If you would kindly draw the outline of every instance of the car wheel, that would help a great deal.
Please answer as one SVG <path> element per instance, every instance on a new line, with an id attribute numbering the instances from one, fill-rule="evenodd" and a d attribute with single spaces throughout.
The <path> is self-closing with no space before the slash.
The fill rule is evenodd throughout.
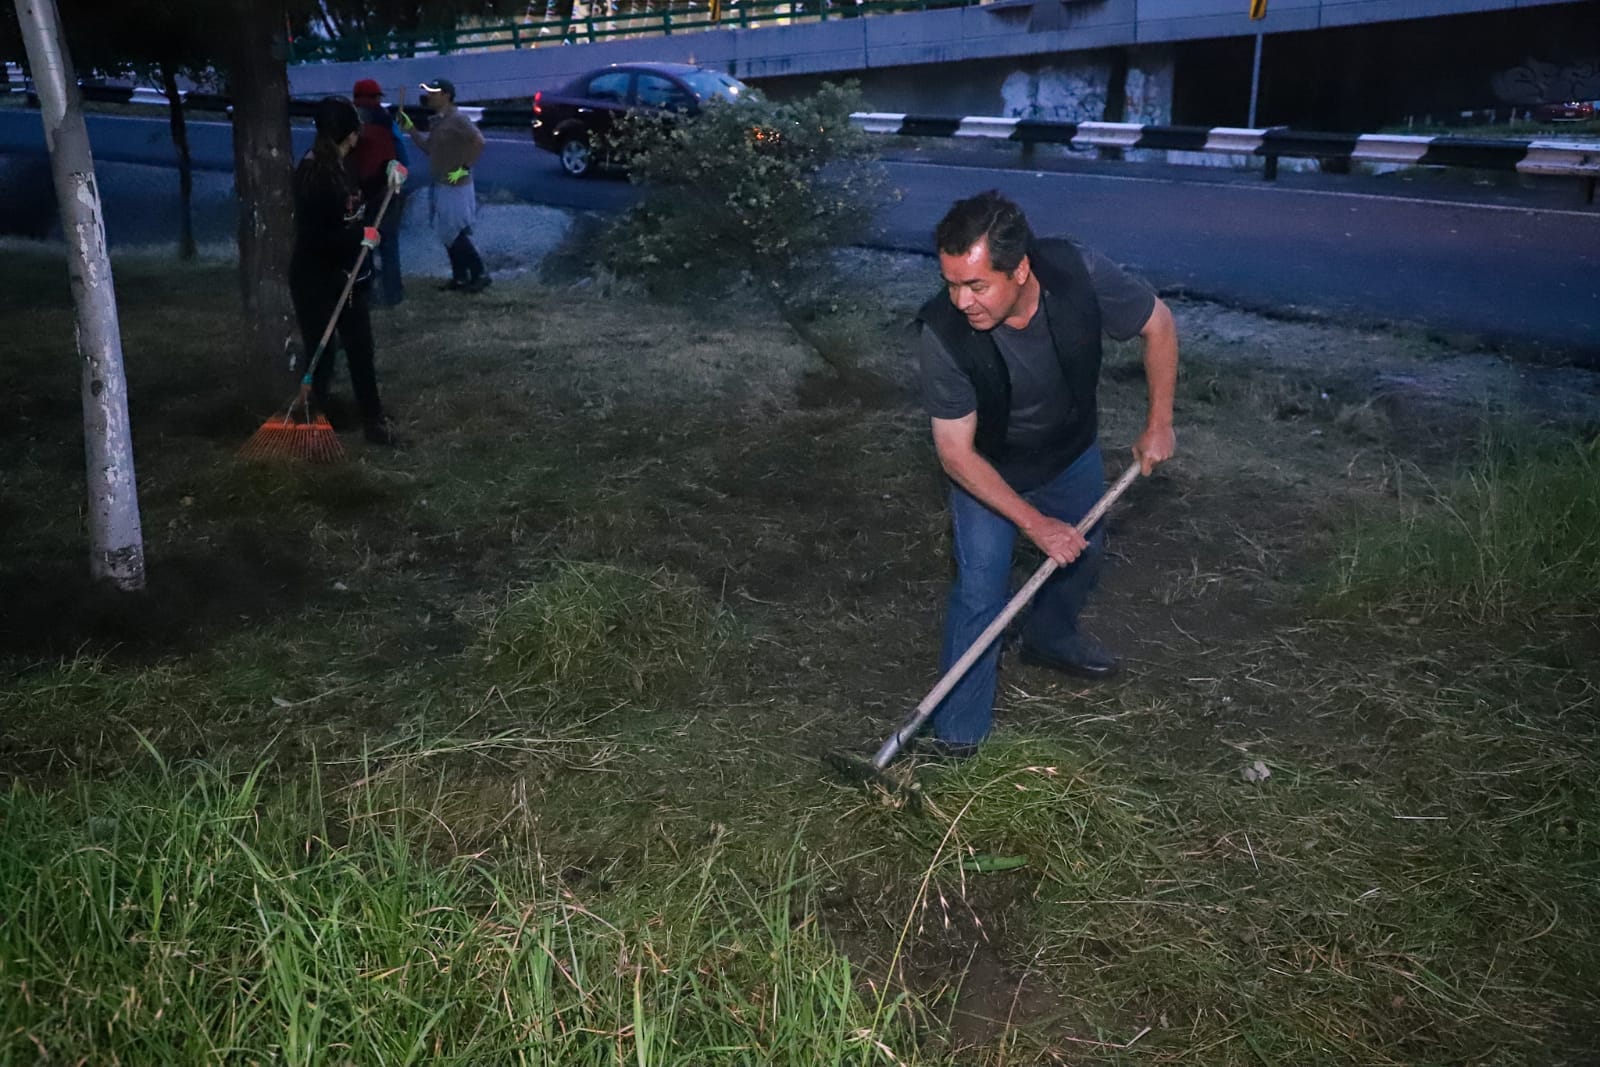
<path id="1" fill-rule="evenodd" d="M 572 177 L 586 177 L 590 172 L 593 165 L 592 151 L 587 138 L 582 135 L 576 135 L 564 140 L 560 150 L 560 162 L 565 172 Z"/>

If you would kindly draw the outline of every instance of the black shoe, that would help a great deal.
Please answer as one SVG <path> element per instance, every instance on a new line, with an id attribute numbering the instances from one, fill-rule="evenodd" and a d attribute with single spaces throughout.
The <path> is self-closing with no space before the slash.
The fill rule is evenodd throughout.
<path id="1" fill-rule="evenodd" d="M 319 394 L 314 390 L 310 400 L 310 413 L 323 415 L 338 432 L 353 429 L 357 422 L 356 412 L 345 397 L 326 393 Z"/>
<path id="2" fill-rule="evenodd" d="M 1050 668 L 1076 677 L 1094 680 L 1107 678 L 1116 674 L 1119 668 L 1118 660 L 1098 641 L 1086 634 L 1077 633 L 1047 651 L 1022 640 L 1018 656 L 1023 663 Z"/>
<path id="3" fill-rule="evenodd" d="M 367 442 L 378 445 L 389 447 L 394 447 L 398 443 L 391 425 L 387 419 L 366 423 L 364 427 L 364 436 Z"/>
<path id="4" fill-rule="evenodd" d="M 465 289 L 467 284 L 463 279 L 453 278 L 451 280 L 439 286 L 439 291 L 445 292 L 450 291 L 459 291 Z"/>
<path id="5" fill-rule="evenodd" d="M 483 291 L 489 287 L 492 283 L 492 279 L 489 275 L 485 274 L 471 279 L 464 283 L 461 287 L 462 291 L 469 293 L 478 293 Z"/>

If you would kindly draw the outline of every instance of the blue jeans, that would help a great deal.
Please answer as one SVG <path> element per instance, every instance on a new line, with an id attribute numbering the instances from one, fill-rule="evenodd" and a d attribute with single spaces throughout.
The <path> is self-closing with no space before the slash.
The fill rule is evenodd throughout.
<path id="1" fill-rule="evenodd" d="M 1018 528 L 959 487 L 952 484 L 950 498 L 956 576 L 950 589 L 941 667 L 947 671 L 998 614 L 1011 596 L 1010 575 Z M 1056 571 L 1035 596 L 1023 627 L 1023 642 L 1045 652 L 1076 633 L 1078 617 L 1096 583 L 1105 549 L 1103 533 L 1098 529 L 1089 536 L 1089 548 L 1071 564 Z M 939 740 L 956 744 L 980 743 L 991 729 L 1002 638 L 997 638 L 934 712 L 932 730 Z M 1021 495 L 1045 515 L 1076 524 L 1105 492 L 1106 485 L 1100 449 L 1097 442 L 1054 479 Z"/>
<path id="2" fill-rule="evenodd" d="M 401 269 L 400 241 L 405 201 L 404 195 L 397 193 L 391 201 L 380 228 L 381 241 L 375 252 L 378 262 L 378 287 L 381 303 L 390 307 L 403 301 L 404 291 Z"/>

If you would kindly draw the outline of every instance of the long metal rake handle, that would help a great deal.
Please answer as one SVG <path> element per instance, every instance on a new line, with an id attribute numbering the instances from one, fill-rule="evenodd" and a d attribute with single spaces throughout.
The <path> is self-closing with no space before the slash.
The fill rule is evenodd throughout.
<path id="1" fill-rule="evenodd" d="M 882 771 L 902 748 L 922 727 L 935 709 L 1005 628 L 1027 604 L 1059 566 L 1053 559 L 1047 558 L 1026 584 L 1017 592 L 996 617 L 946 673 L 905 722 L 879 749 L 872 762 L 874 770 Z M 1086 535 L 1141 473 L 1140 463 L 1135 460 L 1076 526 L 1079 532 Z"/>
<path id="2" fill-rule="evenodd" d="M 346 282 L 316 349 L 308 364 L 302 380 L 302 389 L 298 390 L 292 399 L 285 417 L 286 422 L 290 421 L 295 405 L 304 401 L 304 387 L 312 383 L 314 373 L 326 349 L 370 250 L 368 246 L 362 244 L 356 260 L 349 272 Z M 373 228 L 378 229 L 396 191 L 396 185 L 389 183 L 379 209 L 374 219 Z M 309 419 L 309 404 L 306 413 Z"/>

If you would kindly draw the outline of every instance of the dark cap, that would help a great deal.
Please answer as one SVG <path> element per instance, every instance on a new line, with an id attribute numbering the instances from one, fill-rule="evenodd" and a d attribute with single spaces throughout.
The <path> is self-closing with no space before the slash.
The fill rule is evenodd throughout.
<path id="1" fill-rule="evenodd" d="M 424 93 L 432 93 L 437 92 L 442 93 L 454 99 L 457 92 L 452 81 L 442 78 L 422 82 L 419 87 Z"/>
<path id="2" fill-rule="evenodd" d="M 319 135 L 326 136 L 336 142 L 341 141 L 352 134 L 358 133 L 361 123 L 357 110 L 349 99 L 337 96 L 330 96 L 319 101 L 314 112 L 314 125 Z"/>
<path id="3" fill-rule="evenodd" d="M 385 95 L 379 83 L 375 79 L 365 78 L 355 82 L 352 95 L 358 99 L 365 97 L 380 98 Z"/>

